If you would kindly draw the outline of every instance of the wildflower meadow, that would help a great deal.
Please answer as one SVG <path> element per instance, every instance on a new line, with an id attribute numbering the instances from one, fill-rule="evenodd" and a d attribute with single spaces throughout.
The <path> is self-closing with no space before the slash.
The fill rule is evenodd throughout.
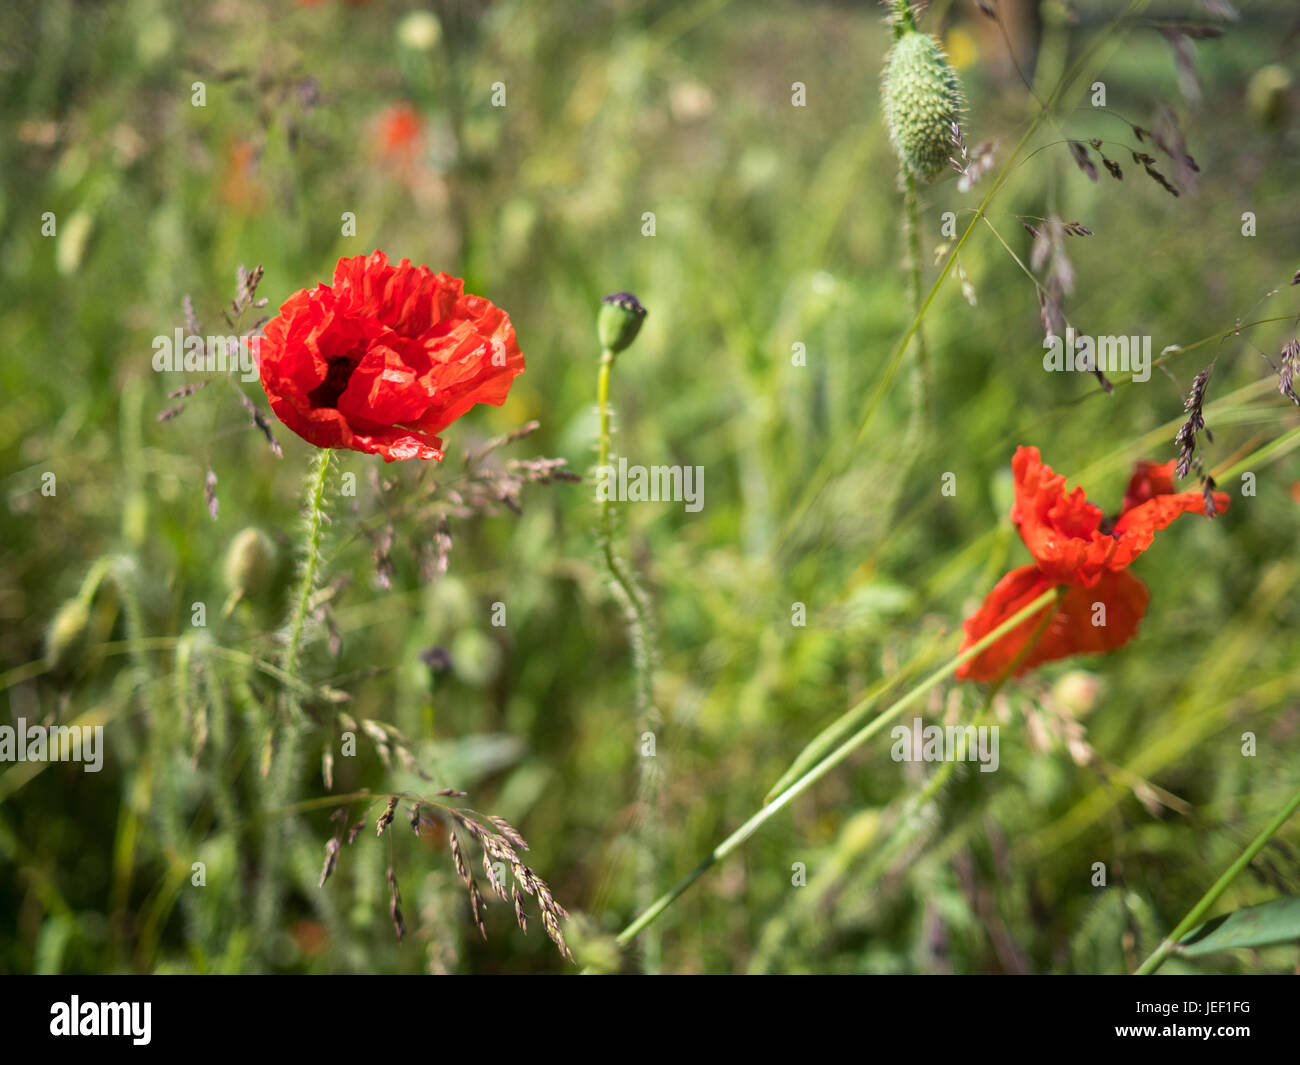
<path id="1" fill-rule="evenodd" d="M 1300 155 L 1300 17 L 1292 0 L 556 0 L 13 0 L 0 7 L 0 336 L 0 972 L 18 975 L 628 974 L 1279 975 L 1300 972 Z M 72 985 L 38 1022 L 54 1036 L 130 1035 Z"/>

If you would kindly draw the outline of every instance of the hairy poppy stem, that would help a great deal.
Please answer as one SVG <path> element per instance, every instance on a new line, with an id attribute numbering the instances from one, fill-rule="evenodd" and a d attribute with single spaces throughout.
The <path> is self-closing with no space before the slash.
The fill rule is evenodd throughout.
<path id="1" fill-rule="evenodd" d="M 282 667 L 286 674 L 293 676 L 299 663 L 302 639 L 310 598 L 314 589 L 320 556 L 321 535 L 324 521 L 324 498 L 333 451 L 327 448 L 319 451 L 308 489 L 307 539 L 302 576 L 289 626 L 289 634 Z"/>
<path id="2" fill-rule="evenodd" d="M 1054 588 L 1043 593 L 967 649 L 948 661 L 833 750 L 725 839 L 686 876 L 637 916 L 617 937 L 619 944 L 626 944 L 652 923 L 710 869 L 742 846 L 765 822 L 842 762 L 855 750 L 927 692 L 950 675 L 961 665 L 974 657 L 1036 613 L 1054 602 L 1060 593 Z"/>
<path id="3" fill-rule="evenodd" d="M 603 556 L 618 595 L 624 606 L 631 639 L 636 686 L 639 827 L 635 844 L 638 883 L 641 894 L 640 905 L 645 906 L 653 899 L 653 886 L 657 878 L 658 822 L 657 812 L 659 779 L 657 741 L 654 733 L 659 724 L 653 701 L 653 640 L 648 602 L 630 569 L 616 553 L 613 538 L 613 512 L 610 494 L 608 490 L 600 496 L 600 537 Z M 615 352 L 606 346 L 601 355 L 597 394 L 600 430 L 598 476 L 608 477 L 611 446 L 610 385 Z M 646 972 L 655 973 L 660 965 L 660 946 L 657 936 L 648 939 L 645 945 L 644 968 Z M 654 747 L 649 754 L 643 748 L 648 732 Z"/>
<path id="4" fill-rule="evenodd" d="M 270 809 L 282 806 L 297 772 L 303 727 L 303 714 L 297 676 L 309 607 L 320 564 L 322 534 L 325 521 L 325 497 L 333 451 L 320 448 L 307 480 L 306 493 L 307 501 L 306 532 L 301 576 L 287 625 L 288 635 L 280 668 L 284 686 L 279 701 L 279 716 L 268 727 L 268 738 L 275 737 L 274 749 L 267 747 L 268 760 L 263 760 L 264 805 Z M 283 860 L 284 843 L 292 826 L 277 823 L 268 827 L 262 838 L 261 877 L 255 911 L 256 927 L 264 934 L 269 933 L 276 921 L 279 897 L 275 887 Z"/>
<path id="5" fill-rule="evenodd" d="M 904 172 L 904 229 L 907 245 L 907 268 L 911 309 L 917 324 L 914 336 L 914 387 L 919 391 L 919 399 L 914 394 L 914 401 L 923 405 L 928 394 L 929 380 L 928 352 L 921 323 L 922 314 L 923 286 L 919 216 L 919 196 L 916 178 L 909 170 Z"/>

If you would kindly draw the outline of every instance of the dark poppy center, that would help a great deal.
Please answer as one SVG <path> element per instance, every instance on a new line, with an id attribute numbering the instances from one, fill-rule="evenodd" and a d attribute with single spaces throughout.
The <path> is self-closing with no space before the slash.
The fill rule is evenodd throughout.
<path id="1" fill-rule="evenodd" d="M 327 408 L 337 408 L 338 399 L 346 389 L 351 376 L 359 361 L 348 357 L 339 357 L 329 361 L 325 380 L 309 393 L 309 402 L 314 409 Z"/>

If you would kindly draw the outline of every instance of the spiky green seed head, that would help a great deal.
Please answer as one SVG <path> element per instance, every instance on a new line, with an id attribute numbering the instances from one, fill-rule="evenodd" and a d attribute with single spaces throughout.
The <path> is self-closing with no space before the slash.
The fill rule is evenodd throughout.
<path id="1" fill-rule="evenodd" d="M 883 86 L 883 112 L 891 139 L 903 165 L 918 179 L 930 183 L 948 166 L 952 153 L 952 124 L 957 121 L 963 106 L 963 97 L 960 82 L 934 37 L 908 28 L 896 41 L 887 58 Z"/>
<path id="2" fill-rule="evenodd" d="M 249 527 L 241 531 L 230 544 L 224 563 L 224 574 L 226 586 L 231 593 L 246 599 L 256 598 L 265 591 L 274 573 L 277 553 L 274 544 L 266 534 L 257 528 Z"/>

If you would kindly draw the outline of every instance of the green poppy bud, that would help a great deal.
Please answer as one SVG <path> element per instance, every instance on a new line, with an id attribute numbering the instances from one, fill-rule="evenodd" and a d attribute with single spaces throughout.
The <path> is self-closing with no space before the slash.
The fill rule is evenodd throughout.
<path id="1" fill-rule="evenodd" d="M 598 335 L 602 348 L 616 354 L 629 347 L 639 333 L 647 312 L 634 295 L 626 292 L 619 292 L 603 298 L 597 321 Z"/>
<path id="2" fill-rule="evenodd" d="M 891 139 L 903 165 L 919 180 L 931 183 L 951 162 L 953 129 L 963 105 L 961 85 L 935 38 L 906 26 L 887 57 L 882 91 L 883 111 Z"/>
<path id="3" fill-rule="evenodd" d="M 274 544 L 266 534 L 257 528 L 250 527 L 241 531 L 232 542 L 227 552 L 224 563 L 224 576 L 226 585 L 232 596 L 238 598 L 255 598 L 266 588 L 274 572 L 277 552 Z"/>

